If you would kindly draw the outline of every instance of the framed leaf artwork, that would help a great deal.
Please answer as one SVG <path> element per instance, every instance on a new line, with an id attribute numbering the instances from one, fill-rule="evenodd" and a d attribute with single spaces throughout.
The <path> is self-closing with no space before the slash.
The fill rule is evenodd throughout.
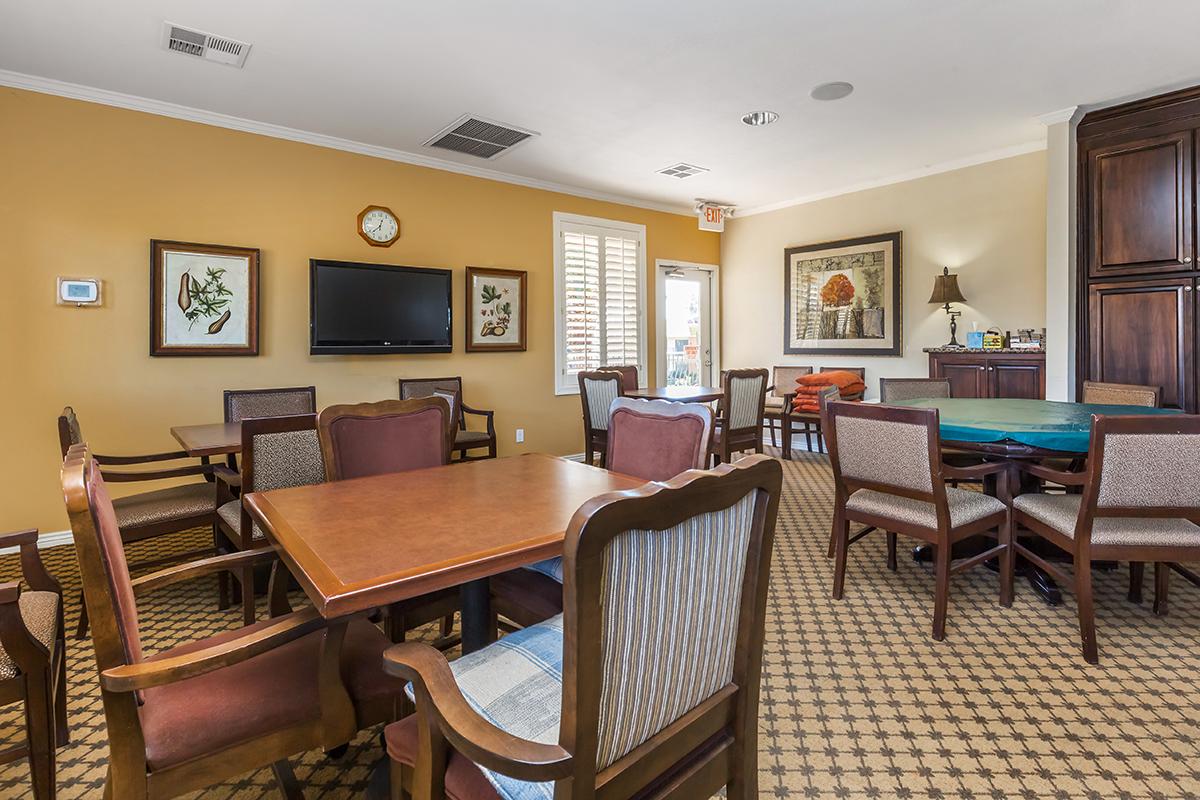
<path id="1" fill-rule="evenodd" d="M 785 249 L 785 314 L 784 353 L 819 355 L 902 355 L 901 320 L 902 233 L 895 232 Z"/>
<path id="2" fill-rule="evenodd" d="M 473 267 L 467 267 L 467 316 L 468 321 L 466 347 L 467 352 L 523 351 L 527 349 L 526 338 L 527 271 Z"/>
<path id="3" fill-rule="evenodd" d="M 259 249 L 158 240 L 151 240 L 151 311 L 150 356 L 253 356 L 259 353 L 259 271 L 260 253 Z"/>

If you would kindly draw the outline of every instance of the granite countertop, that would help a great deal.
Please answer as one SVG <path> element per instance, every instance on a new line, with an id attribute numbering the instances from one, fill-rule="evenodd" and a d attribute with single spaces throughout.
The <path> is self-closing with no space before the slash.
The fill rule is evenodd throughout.
<path id="1" fill-rule="evenodd" d="M 974 348 L 962 347 L 958 348 L 946 347 L 929 347 L 923 348 L 923 352 L 930 353 L 949 353 L 982 354 L 992 353 L 1011 354 L 1027 353 L 1034 354 L 1045 354 L 1045 348 Z"/>

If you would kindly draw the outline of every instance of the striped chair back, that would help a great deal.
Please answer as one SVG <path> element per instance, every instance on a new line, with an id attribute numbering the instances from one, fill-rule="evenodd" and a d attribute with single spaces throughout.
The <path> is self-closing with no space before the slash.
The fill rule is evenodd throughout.
<path id="1" fill-rule="evenodd" d="M 650 781 L 664 770 L 662 762 L 639 769 L 639 763 L 673 736 L 690 743 L 682 752 L 723 733 L 745 744 L 755 725 L 769 564 L 782 477 L 780 462 L 760 454 L 707 472 L 689 471 L 667 482 L 595 498 L 577 512 L 566 535 L 564 560 L 566 579 L 564 605 L 563 724 L 559 741 L 575 752 L 575 785 L 595 785 L 596 773 L 627 758 L 620 770 L 635 780 Z M 682 730 L 664 731 L 690 712 L 696 712 Z"/>
<path id="2" fill-rule="evenodd" d="M 721 409 L 725 431 L 737 431 L 752 428 L 761 428 L 765 407 L 765 400 L 769 374 L 766 369 L 742 369 L 723 372 L 722 380 L 724 395 Z"/>
<path id="3" fill-rule="evenodd" d="M 604 370 L 578 372 L 578 378 L 585 428 L 586 432 L 607 430 L 611 405 L 613 401 L 624 394 L 623 377 L 620 372 Z"/>

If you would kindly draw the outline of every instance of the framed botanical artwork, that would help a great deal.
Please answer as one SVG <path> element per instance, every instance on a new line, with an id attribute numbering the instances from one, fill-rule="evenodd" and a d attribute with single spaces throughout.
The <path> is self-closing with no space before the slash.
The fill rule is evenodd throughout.
<path id="1" fill-rule="evenodd" d="M 466 346 L 467 352 L 512 351 L 526 351 L 527 271 L 474 267 L 467 267 L 466 291 L 468 320 Z"/>
<path id="2" fill-rule="evenodd" d="M 784 353 L 819 355 L 902 355 L 901 318 L 902 233 L 894 232 L 857 238 L 789 248 L 785 249 L 785 312 Z"/>
<path id="3" fill-rule="evenodd" d="M 150 355 L 157 356 L 227 355 L 232 356 L 257 355 L 259 348 L 259 271 L 260 253 L 259 249 L 158 240 L 151 240 L 151 308 Z"/>

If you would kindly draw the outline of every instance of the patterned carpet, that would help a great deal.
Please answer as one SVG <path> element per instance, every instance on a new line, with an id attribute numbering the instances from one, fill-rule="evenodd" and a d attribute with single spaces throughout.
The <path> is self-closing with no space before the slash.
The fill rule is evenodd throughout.
<path id="1" fill-rule="evenodd" d="M 830 601 L 832 564 L 825 556 L 832 494 L 826 457 L 799 453 L 787 468 L 768 613 L 760 732 L 760 791 L 763 798 L 1200 798 L 1200 590 L 1178 579 L 1172 583 L 1171 614 L 1163 619 L 1125 600 L 1126 569 L 1097 575 L 1096 597 L 1101 665 L 1092 668 L 1081 661 L 1073 599 L 1055 609 L 1044 604 L 1021 582 L 1012 609 L 998 607 L 996 575 L 982 568 L 954 577 L 946 641 L 936 644 L 930 637 L 933 580 L 929 568 L 902 557 L 898 574 L 886 571 L 882 534 L 869 537 L 851 549 L 844 601 Z M 100 797 L 108 748 L 89 642 L 69 644 L 71 743 L 58 751 L 60 798 Z M 140 609 L 148 651 L 238 625 L 238 611 L 217 612 L 215 578 L 161 592 Z M 336 764 L 315 751 L 297 760 L 294 767 L 310 798 L 361 797 L 372 764 L 380 755 L 376 731 L 366 732 Z M 264 770 L 193 796 L 207 798 L 252 798 L 275 796 L 270 771 Z M 0 767 L 0 798 L 30 797 L 24 761 Z M 45 552 L 48 565 L 68 586 L 79 586 L 69 547 Z M 0 747 L 16 739 L 22 729 L 17 705 L 0 712 Z M 190 548 L 204 537 L 184 535 L 161 547 Z M 15 575 L 15 558 L 0 558 L 0 576 Z M 68 624 L 74 626 L 76 591 L 69 592 Z M 148 557 L 144 549 L 131 548 L 132 561 Z"/>

